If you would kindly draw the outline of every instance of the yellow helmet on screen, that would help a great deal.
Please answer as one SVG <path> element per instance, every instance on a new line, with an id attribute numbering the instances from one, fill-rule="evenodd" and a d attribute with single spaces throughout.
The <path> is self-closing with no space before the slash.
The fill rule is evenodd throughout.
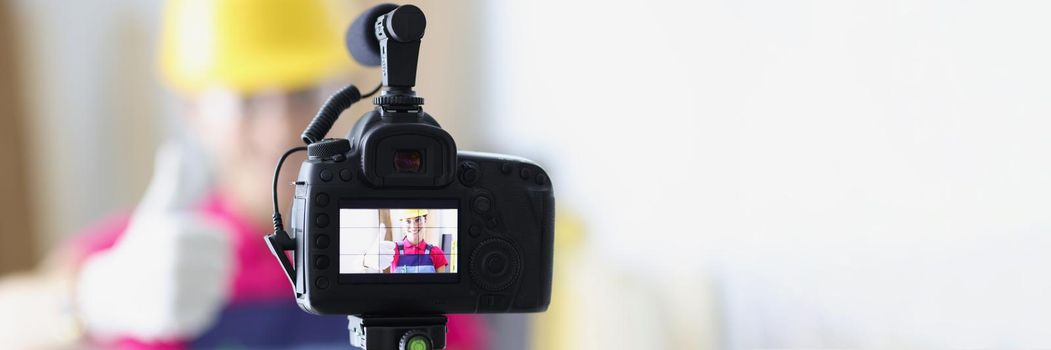
<path id="1" fill-rule="evenodd" d="M 427 215 L 429 211 L 426 209 L 400 209 L 396 210 L 393 210 L 392 213 L 393 218 L 400 221 Z"/>
<path id="2" fill-rule="evenodd" d="M 341 23 L 333 15 L 349 15 L 351 11 L 332 8 L 337 2 L 318 0 L 170 0 L 165 9 L 160 41 L 160 68 L 165 81 L 175 89 L 185 91 L 198 91 L 213 87 L 223 87 L 246 93 L 272 88 L 291 90 L 312 86 L 326 77 L 344 73 L 349 70 L 352 61 L 345 52 L 342 33 L 347 23 Z"/>

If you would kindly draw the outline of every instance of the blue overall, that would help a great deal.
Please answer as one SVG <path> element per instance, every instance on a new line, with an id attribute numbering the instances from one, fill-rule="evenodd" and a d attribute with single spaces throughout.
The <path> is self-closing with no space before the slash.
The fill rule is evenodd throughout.
<path id="1" fill-rule="evenodd" d="M 399 259 L 396 267 L 393 272 L 396 273 L 437 273 L 430 254 L 432 246 L 430 244 L 426 244 L 424 250 L 425 254 L 405 254 L 404 247 L 401 242 L 397 243 L 396 242 Z"/>

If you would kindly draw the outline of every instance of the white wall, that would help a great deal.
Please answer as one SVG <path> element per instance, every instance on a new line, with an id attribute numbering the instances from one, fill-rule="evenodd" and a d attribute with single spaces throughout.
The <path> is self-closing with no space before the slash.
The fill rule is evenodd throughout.
<path id="1" fill-rule="evenodd" d="M 694 305 L 686 294 L 716 301 L 669 312 L 661 317 L 719 333 L 714 346 L 730 348 L 844 346 L 1051 347 L 1051 281 L 1047 276 L 1051 246 L 1051 49 L 1051 3 L 1036 1 L 692 1 L 603 2 L 542 0 L 490 3 L 488 114 L 495 118 L 488 129 L 497 150 L 536 158 L 551 171 L 560 205 L 582 214 L 588 229 L 588 248 L 598 265 L 638 279 L 660 281 L 668 288 L 696 288 L 693 292 L 663 291 L 671 304 Z M 624 345 L 636 338 L 664 339 L 667 334 L 627 331 L 616 338 Z M 598 322 L 580 326 L 588 329 L 610 325 Z"/>

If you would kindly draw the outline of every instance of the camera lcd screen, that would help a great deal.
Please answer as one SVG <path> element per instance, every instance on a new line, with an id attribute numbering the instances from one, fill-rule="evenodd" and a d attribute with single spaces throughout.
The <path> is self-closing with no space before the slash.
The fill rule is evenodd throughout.
<path id="1" fill-rule="evenodd" d="M 457 255 L 458 214 L 457 209 L 439 208 L 341 208 L 339 215 L 339 274 L 444 274 L 457 272 Z"/>

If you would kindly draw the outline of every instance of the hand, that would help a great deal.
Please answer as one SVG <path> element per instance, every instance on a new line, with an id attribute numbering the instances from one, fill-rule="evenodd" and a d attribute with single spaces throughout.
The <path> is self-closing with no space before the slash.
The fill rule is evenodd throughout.
<path id="1" fill-rule="evenodd" d="M 153 178 L 125 233 L 109 251 L 96 254 L 85 262 L 78 277 L 77 304 L 79 315 L 87 330 L 98 336 L 131 336 L 141 340 L 177 340 L 195 337 L 213 323 L 226 300 L 232 261 L 228 235 L 222 227 L 191 211 L 206 183 L 204 175 L 190 163 L 186 153 L 172 145 L 167 145 L 158 151 Z"/>
<path id="2" fill-rule="evenodd" d="M 383 269 L 390 268 L 393 260 L 394 250 L 396 246 L 394 242 L 388 241 L 380 241 L 376 246 L 367 250 L 363 263 L 365 267 L 374 272 L 382 272 Z"/>

